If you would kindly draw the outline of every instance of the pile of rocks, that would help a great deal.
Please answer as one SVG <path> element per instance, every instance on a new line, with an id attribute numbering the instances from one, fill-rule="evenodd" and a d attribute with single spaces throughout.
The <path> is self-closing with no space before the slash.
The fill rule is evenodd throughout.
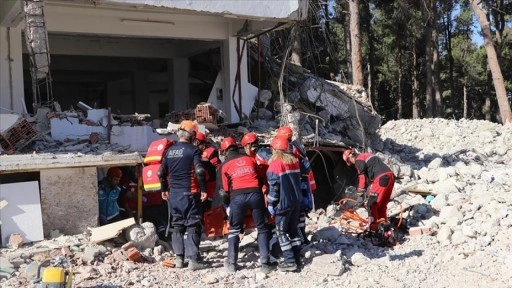
<path id="1" fill-rule="evenodd" d="M 394 198 L 404 206 L 404 221 L 410 231 L 397 246 L 390 248 L 378 247 L 354 234 L 342 233 L 344 229 L 337 220 L 340 210 L 335 205 L 310 213 L 307 228 L 312 244 L 301 250 L 306 264 L 300 273 L 284 273 L 276 271 L 266 275 L 259 272 L 256 231 L 246 235 L 241 242 L 240 264 L 244 267 L 235 274 L 229 274 L 221 267 L 226 255 L 226 239 L 202 241 L 201 248 L 203 257 L 212 263 L 210 268 L 193 272 L 163 266 L 163 261 L 172 255 L 162 243 L 156 242 L 154 248 L 140 249 L 145 261 L 133 262 L 123 257 L 122 248 L 112 243 L 92 244 L 80 235 L 64 238 L 51 245 L 46 240 L 31 247 L 14 250 L 2 249 L 2 272 L 7 259 L 11 274 L 1 283 L 3 287 L 33 287 L 28 277 L 32 263 L 38 261 L 36 251 L 43 245 L 53 253 L 64 253 L 62 247 L 67 246 L 77 273 L 75 277 L 78 286 L 91 287 L 150 287 L 183 286 L 201 287 L 211 285 L 218 287 L 337 287 L 341 286 L 368 287 L 450 287 L 454 285 L 469 287 L 510 287 L 512 257 L 510 253 L 512 244 L 512 196 L 510 192 L 512 185 L 512 127 L 506 127 L 483 121 L 453 121 L 437 119 L 390 121 L 380 129 L 382 140 L 378 145 L 384 152 L 379 154 L 392 166 L 399 178 L 396 184 Z M 389 206 L 390 213 L 395 213 L 398 205 Z"/>

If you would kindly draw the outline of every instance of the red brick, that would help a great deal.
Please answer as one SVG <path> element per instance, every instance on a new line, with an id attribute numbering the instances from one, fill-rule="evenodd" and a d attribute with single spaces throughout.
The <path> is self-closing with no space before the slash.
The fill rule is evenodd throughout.
<path id="1" fill-rule="evenodd" d="M 420 227 L 414 227 L 409 229 L 409 235 L 414 237 L 419 236 L 423 235 L 422 234 L 422 228 Z"/>

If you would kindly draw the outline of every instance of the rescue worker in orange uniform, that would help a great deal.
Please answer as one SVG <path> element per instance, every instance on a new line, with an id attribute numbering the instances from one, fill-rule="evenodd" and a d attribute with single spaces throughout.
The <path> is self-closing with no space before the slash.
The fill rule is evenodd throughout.
<path id="1" fill-rule="evenodd" d="M 294 155 L 299 159 L 301 167 L 301 190 L 303 194 L 303 201 L 301 204 L 301 209 L 299 219 L 298 227 L 301 239 L 303 244 L 306 245 L 311 244 L 306 233 L 306 219 L 307 215 L 313 208 L 313 197 L 312 193 L 316 190 L 316 185 L 310 163 L 308 159 L 305 151 L 300 143 L 292 139 L 293 135 L 293 132 L 291 128 L 287 126 L 283 126 L 278 128 L 276 137 L 284 137 L 289 141 L 290 145 L 288 152 Z"/>
<path id="2" fill-rule="evenodd" d="M 221 164 L 220 158 L 219 157 L 219 153 L 216 148 L 210 145 L 209 145 L 207 136 L 203 133 L 202 132 L 198 132 L 196 136 L 195 143 L 196 146 L 201 150 L 203 159 L 207 159 L 214 165 L 215 169 L 218 169 Z"/>
<path id="3" fill-rule="evenodd" d="M 175 264 L 177 268 L 183 268 L 185 257 L 189 260 L 188 269 L 195 270 L 206 268 L 207 266 L 199 261 L 199 249 L 201 229 L 201 221 L 200 202 L 205 201 L 207 197 L 205 175 L 205 170 L 200 161 L 201 157 L 201 152 L 192 143 L 198 130 L 197 125 L 191 121 L 185 120 L 181 122 L 177 133 L 179 140 L 166 151 L 158 174 L 161 182 L 162 189 L 167 189 L 168 192 L 163 192 L 162 199 L 168 199 L 169 206 L 172 216 L 172 225 L 173 229 L 172 240 L 172 247 L 176 257 Z"/>
<path id="4" fill-rule="evenodd" d="M 289 143 L 286 138 L 277 136 L 273 139 L 271 143 L 273 154 L 270 160 L 267 172 L 267 177 L 269 185 L 268 206 L 268 210 L 274 217 L 279 242 L 283 255 L 284 261 L 277 266 L 280 271 L 296 271 L 302 264 L 300 251 L 301 239 L 297 227 L 299 219 L 300 208 L 302 200 L 302 193 L 300 185 L 300 165 L 299 160 L 288 152 L 289 148 Z"/>
<path id="5" fill-rule="evenodd" d="M 393 189 L 395 178 L 391 169 L 376 155 L 369 153 L 358 153 L 354 150 L 346 150 L 343 154 L 344 161 L 350 166 L 355 164 L 358 174 L 358 193 L 364 193 L 369 185 L 368 194 L 367 207 L 370 213 L 369 222 L 371 231 L 377 231 L 380 223 L 387 223 L 387 208 Z"/>
<path id="6" fill-rule="evenodd" d="M 261 271 L 264 273 L 270 273 L 272 267 L 269 261 L 269 247 L 270 233 L 266 219 L 267 210 L 265 206 L 264 198 L 261 189 L 261 181 L 258 175 L 258 169 L 256 161 L 251 157 L 239 153 L 237 144 L 234 138 L 230 137 L 225 137 L 221 143 L 221 149 L 226 157 L 218 172 L 221 178 L 221 193 L 225 207 L 229 208 L 228 219 L 229 223 L 228 246 L 228 258 L 224 264 L 226 269 L 231 273 L 236 272 L 237 268 L 238 254 L 240 238 L 239 237 L 240 232 L 243 227 L 247 211 L 252 209 L 252 214 L 258 233 L 257 239 L 260 255 Z"/>

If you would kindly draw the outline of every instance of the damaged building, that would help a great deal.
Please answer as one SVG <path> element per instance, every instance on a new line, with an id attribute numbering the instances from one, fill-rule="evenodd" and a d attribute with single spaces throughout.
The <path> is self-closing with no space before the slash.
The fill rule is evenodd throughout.
<path id="1" fill-rule="evenodd" d="M 255 131 L 267 143 L 276 127 L 283 123 L 292 124 L 306 147 L 317 179 L 318 189 L 315 200 L 321 207 L 338 197 L 353 178 L 341 159 L 341 152 L 348 147 L 369 147 L 381 118 L 373 112 L 363 89 L 321 79 L 297 66 L 287 69 L 285 102 L 275 109 L 279 96 L 252 84 L 249 78 L 250 62 L 267 63 L 267 69 L 279 69 L 280 63 L 264 54 L 255 57 L 249 46 L 260 41 L 260 36 L 272 30 L 285 28 L 307 16 L 307 1 L 299 0 L 259 1 L 228 1 L 72 0 L 4 0 L 0 5 L 0 145 L 3 152 L 0 158 L 0 179 L 2 195 L 18 201 L 20 188 L 31 190 L 31 205 L 39 206 L 39 215 L 34 215 L 37 235 L 23 235 L 27 241 L 37 241 L 54 229 L 67 234 L 82 233 L 86 228 L 97 226 L 97 183 L 108 167 L 118 166 L 129 167 L 140 165 L 149 143 L 161 137 L 171 137 L 172 124 L 184 119 L 195 119 L 203 124 L 201 129 L 208 129 L 214 139 L 228 134 L 241 136 L 245 131 Z M 5 229 L 6 210 L 2 210 L 2 243 L 10 231 Z M 42 58 L 48 65 L 34 68 Z M 33 47 L 38 43 L 47 49 L 38 50 Z M 45 73 L 45 77 L 37 78 L 37 71 Z"/>

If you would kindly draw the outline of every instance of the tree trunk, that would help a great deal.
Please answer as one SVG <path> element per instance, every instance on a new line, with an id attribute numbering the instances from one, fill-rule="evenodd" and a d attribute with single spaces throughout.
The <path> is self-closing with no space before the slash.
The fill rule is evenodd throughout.
<path id="1" fill-rule="evenodd" d="M 418 76 L 416 48 L 415 43 L 413 43 L 413 85 L 412 89 L 413 107 L 413 119 L 417 119 L 420 118 L 420 111 L 419 102 L 420 104 L 419 95 L 419 85 Z"/>
<path id="2" fill-rule="evenodd" d="M 468 117 L 468 109 L 467 92 L 467 81 L 468 77 L 466 75 L 464 79 L 463 90 L 463 118 L 467 119 Z"/>
<path id="3" fill-rule="evenodd" d="M 346 12 L 345 13 L 345 17 L 343 25 L 344 31 L 344 36 L 346 55 L 345 54 L 346 59 L 348 83 L 353 83 L 352 76 L 352 70 L 351 53 L 352 49 L 351 48 L 351 33 L 349 25 L 350 21 L 350 13 Z M 348 8 L 348 2 L 344 2 L 345 6 L 343 10 L 345 11 L 349 11 Z"/>
<path id="4" fill-rule="evenodd" d="M 362 62 L 361 41 L 359 17 L 359 0 L 349 0 L 350 24 L 351 55 L 352 71 L 352 80 L 354 85 L 364 86 L 363 67 Z"/>
<path id="5" fill-rule="evenodd" d="M 437 0 L 432 0 L 432 7 L 431 5 L 432 13 L 432 43 L 433 47 L 432 52 L 433 79 L 433 84 L 435 104 L 433 107 L 433 112 L 435 117 L 444 117 L 444 111 L 442 95 L 441 87 L 440 72 L 439 48 L 438 46 L 439 34 L 437 28 Z"/>
<path id="6" fill-rule="evenodd" d="M 450 104 L 453 116 L 455 117 L 456 111 L 456 107 L 455 94 L 454 96 L 455 91 L 454 70 L 454 59 L 452 53 L 452 43 L 451 45 L 452 37 L 452 17 L 451 17 L 453 10 L 453 6 L 451 6 L 446 13 L 445 18 L 445 35 L 446 41 L 445 39 L 446 47 L 445 47 L 447 54 L 449 67 L 449 71 L 450 99 Z M 456 116 L 459 117 L 459 115 Z"/>
<path id="7" fill-rule="evenodd" d="M 364 7 L 365 7 L 367 18 L 367 25 L 365 25 L 367 29 L 368 41 L 368 89 L 367 89 L 369 96 L 370 102 L 372 103 L 372 107 L 375 107 L 376 87 L 375 79 L 376 81 L 375 64 L 375 48 L 373 31 L 371 22 L 372 16 L 370 9 L 370 1 L 365 1 Z"/>
<path id="8" fill-rule="evenodd" d="M 403 119 L 403 104 L 402 85 L 402 69 L 398 69 L 398 81 L 397 85 L 398 85 L 397 89 L 398 105 L 398 119 Z M 398 67 L 402 67 L 402 50 L 398 48 Z"/>
<path id="9" fill-rule="evenodd" d="M 492 75 L 495 90 L 500 112 L 501 120 L 503 124 L 512 124 L 512 114 L 510 106 L 508 102 L 504 81 L 499 64 L 495 48 L 492 40 L 492 36 L 489 22 L 488 22 L 484 11 L 478 6 L 479 0 L 471 0 L 471 5 L 474 12 L 478 19 L 482 32 L 489 65 Z"/>
<path id="10" fill-rule="evenodd" d="M 426 64 L 425 74 L 426 79 L 425 83 L 426 87 L 425 89 L 426 99 L 426 117 L 429 118 L 433 117 L 434 113 L 433 108 L 434 101 L 433 78 L 433 41 L 432 36 L 434 28 L 434 25 L 430 8 L 431 8 L 433 0 L 426 0 L 425 5 L 422 5 L 424 11 L 424 17 L 426 18 L 425 41 L 426 41 L 425 48 L 425 56 Z"/>

